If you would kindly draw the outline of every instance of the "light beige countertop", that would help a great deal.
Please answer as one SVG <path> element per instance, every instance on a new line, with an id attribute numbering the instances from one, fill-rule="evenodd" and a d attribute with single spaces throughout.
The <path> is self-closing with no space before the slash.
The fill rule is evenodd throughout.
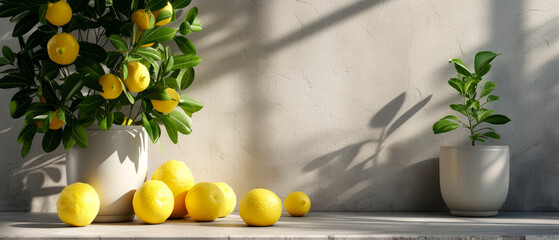
<path id="1" fill-rule="evenodd" d="M 338 239 L 392 239 L 397 238 L 448 239 L 452 238 L 469 239 L 559 239 L 559 213 L 501 213 L 498 217 L 486 218 L 472 218 L 454 217 L 446 213 L 389 213 L 313 212 L 304 217 L 291 217 L 285 213 L 273 227 L 247 227 L 237 213 L 213 222 L 195 222 L 190 219 L 170 220 L 160 225 L 146 225 L 138 220 L 122 223 L 94 223 L 86 227 L 71 227 L 61 222 L 55 213 L 26 213 L 0 212 L 0 239 L 10 238 L 25 239 L 39 239 L 82 238 L 89 239 L 116 238 L 142 239 L 146 238 L 161 239 L 165 238 L 186 239 Z"/>

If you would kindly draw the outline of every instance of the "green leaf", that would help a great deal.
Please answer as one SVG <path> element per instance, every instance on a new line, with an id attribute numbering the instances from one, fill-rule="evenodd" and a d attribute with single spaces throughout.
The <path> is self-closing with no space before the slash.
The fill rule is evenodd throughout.
<path id="1" fill-rule="evenodd" d="M 461 59 L 452 59 L 448 62 L 450 63 L 454 63 L 455 69 L 456 67 L 457 72 L 463 75 L 468 77 L 472 77 L 472 76 L 469 70 L 466 66 L 462 61 Z"/>
<path id="2" fill-rule="evenodd" d="M 190 29 L 194 32 L 198 32 L 202 30 L 201 20 L 197 18 L 196 18 L 192 24 L 191 23 Z"/>
<path id="3" fill-rule="evenodd" d="M 73 73 L 65 79 L 63 84 L 62 87 L 61 95 L 64 103 L 68 102 L 72 97 L 82 89 L 85 83 L 82 76 L 78 73 Z"/>
<path id="4" fill-rule="evenodd" d="M 461 104 L 451 104 L 450 107 L 452 109 L 458 112 L 459 112 L 464 115 L 467 115 L 467 109 L 468 109 L 465 105 Z"/>
<path id="5" fill-rule="evenodd" d="M 105 74 L 105 73 L 101 65 L 96 61 L 92 59 L 84 57 L 79 57 L 75 62 L 76 67 L 78 72 L 84 76 L 88 79 L 94 82 L 97 82 L 97 86 L 98 84 L 98 80 L 101 76 Z"/>
<path id="6" fill-rule="evenodd" d="M 10 62 L 13 63 L 16 57 L 15 53 L 13 53 L 11 49 L 7 46 L 3 46 L 2 49 L 2 53 L 5 58 Z"/>
<path id="7" fill-rule="evenodd" d="M 63 109 L 62 108 L 58 108 L 60 109 L 57 109 L 56 113 L 56 117 L 61 121 L 64 123 L 66 123 L 65 113 Z"/>
<path id="8" fill-rule="evenodd" d="M 471 99 L 466 102 L 467 106 L 466 104 L 468 110 L 471 109 L 473 109 L 478 110 L 480 106 L 479 101 L 472 99 Z"/>
<path id="9" fill-rule="evenodd" d="M 197 7 L 194 7 L 190 9 L 185 18 L 185 21 L 192 25 L 192 24 L 197 16 L 198 12 L 198 11 Z"/>
<path id="10" fill-rule="evenodd" d="M 149 29 L 144 31 L 141 36 L 138 44 L 143 45 L 147 43 L 157 43 L 166 42 L 172 40 L 176 34 L 177 30 L 172 28 L 166 27 L 154 27 L 156 28 Z"/>
<path id="11" fill-rule="evenodd" d="M 141 47 L 137 49 L 136 52 L 140 54 L 153 59 L 157 61 L 160 61 L 161 59 L 161 57 L 158 51 L 152 48 L 146 47 Z"/>
<path id="12" fill-rule="evenodd" d="M 174 40 L 176 43 L 181 52 L 186 55 L 191 54 L 196 54 L 196 50 L 194 45 L 191 41 L 186 38 L 182 36 L 176 36 L 175 35 Z"/>
<path id="13" fill-rule="evenodd" d="M 491 95 L 490 94 L 487 98 L 487 102 L 489 102 L 499 100 L 499 96 Z"/>
<path id="14" fill-rule="evenodd" d="M 124 92 L 127 99 L 131 104 L 134 104 L 135 101 L 134 98 L 129 92 L 124 84 L 124 83 L 125 82 L 121 81 L 120 80 L 123 91 Z M 123 69 L 127 75 L 127 68 L 125 63 L 123 66 Z"/>
<path id="15" fill-rule="evenodd" d="M 496 139 L 500 139 L 500 135 L 494 132 L 487 132 L 483 134 L 485 136 Z"/>
<path id="16" fill-rule="evenodd" d="M 506 123 L 511 121 L 509 118 L 503 115 L 497 114 L 493 115 L 492 115 L 485 118 L 482 122 L 486 122 L 488 123 L 497 125 L 506 124 Z"/>
<path id="17" fill-rule="evenodd" d="M 38 16 L 39 15 L 31 13 L 24 17 L 16 24 L 12 33 L 12 37 L 16 37 L 21 36 L 27 33 L 28 32 L 39 22 Z"/>
<path id="18" fill-rule="evenodd" d="M 0 88 L 2 89 L 17 88 L 21 87 L 28 86 L 28 83 L 26 83 L 22 76 L 6 75 L 4 77 L 0 78 Z"/>
<path id="19" fill-rule="evenodd" d="M 461 122 L 459 118 L 453 115 L 448 115 L 444 117 L 441 119 L 450 120 L 455 120 L 459 122 Z"/>
<path id="20" fill-rule="evenodd" d="M 23 74 L 27 76 L 31 80 L 27 81 L 28 83 L 33 84 L 34 82 L 32 79 L 35 77 L 35 69 L 31 58 L 28 53 L 22 52 L 17 55 L 18 65 Z"/>
<path id="21" fill-rule="evenodd" d="M 448 84 L 456 90 L 461 94 L 465 91 L 462 90 L 462 81 L 456 78 L 451 78 L 448 82 Z"/>
<path id="22" fill-rule="evenodd" d="M 492 110 L 488 110 L 483 108 L 479 110 L 476 118 L 477 122 L 481 122 L 482 121 L 486 118 L 491 115 L 496 111 Z"/>
<path id="23" fill-rule="evenodd" d="M 192 131 L 192 121 L 190 117 L 182 111 L 178 111 L 176 110 L 169 113 L 170 118 L 174 120 L 177 131 L 183 134 L 190 134 Z"/>
<path id="24" fill-rule="evenodd" d="M 172 69 L 174 65 L 174 60 L 171 56 L 171 58 L 167 58 L 169 59 L 165 62 L 165 66 L 163 74 L 165 74 L 162 76 L 164 76 L 169 73 Z"/>
<path id="25" fill-rule="evenodd" d="M 192 68 L 187 68 L 187 69 L 180 71 L 184 73 L 183 74 L 181 78 L 177 77 L 180 83 L 180 89 L 183 90 L 189 87 L 192 83 L 195 77 L 195 70 Z"/>
<path id="26" fill-rule="evenodd" d="M 32 103 L 32 99 L 31 98 L 27 96 L 22 96 L 24 97 L 12 98 L 9 108 L 11 117 L 15 119 L 19 118 L 24 115 L 31 104 Z"/>
<path id="27" fill-rule="evenodd" d="M 194 113 L 202 109 L 203 108 L 203 104 L 192 98 L 187 95 L 180 95 L 179 103 L 178 105 L 184 110 L 187 115 L 192 115 L 192 113 Z"/>
<path id="28" fill-rule="evenodd" d="M 154 112 L 158 118 L 159 119 L 163 121 L 167 133 L 172 142 L 175 144 L 178 142 L 178 132 L 177 128 L 175 124 L 175 121 L 171 120 L 168 116 L 162 115 Z"/>
<path id="29" fill-rule="evenodd" d="M 192 54 L 188 55 L 177 55 L 173 56 L 174 62 L 174 64 L 172 70 L 179 69 L 186 69 L 191 68 L 199 64 L 202 60 L 202 58 Z"/>
<path id="30" fill-rule="evenodd" d="M 480 98 L 482 98 L 490 94 L 497 86 L 494 82 L 489 81 L 485 83 L 483 89 L 481 93 Z"/>
<path id="31" fill-rule="evenodd" d="M 163 92 L 156 92 L 145 95 L 144 98 L 148 99 L 159 100 L 165 101 L 173 99 L 171 97 L 171 96 L 166 93 L 167 92 L 161 91 Z"/>
<path id="32" fill-rule="evenodd" d="M 433 125 L 433 130 L 434 134 L 438 134 L 448 132 L 460 127 L 460 125 L 449 120 L 445 119 L 442 119 L 438 121 Z"/>
<path id="33" fill-rule="evenodd" d="M 89 58 L 99 62 L 103 62 L 107 59 L 107 54 L 105 50 L 100 46 L 99 45 L 83 41 L 80 41 L 79 44 L 80 48 L 79 49 L 79 53 L 81 56 Z"/>
<path id="34" fill-rule="evenodd" d="M 152 139 L 153 144 L 154 143 L 157 143 L 160 138 L 161 134 L 161 130 L 159 126 L 156 121 L 152 119 L 152 120 L 149 121 L 150 127 L 151 125 L 152 132 L 154 139 Z"/>
<path id="35" fill-rule="evenodd" d="M 40 71 L 40 75 L 41 79 L 44 79 L 45 78 L 49 80 L 54 80 L 59 74 L 59 69 L 57 65 L 52 62 L 48 61 L 43 61 L 41 67 Z"/>
<path id="36" fill-rule="evenodd" d="M 179 30 L 180 34 L 185 35 L 185 36 L 192 32 L 190 23 L 186 21 L 185 21 L 180 25 Z"/>
<path id="37" fill-rule="evenodd" d="M 155 11 L 161 9 L 165 7 L 168 1 L 166 0 L 151 0 L 150 2 L 149 0 L 145 7 L 146 10 Z"/>
<path id="38" fill-rule="evenodd" d="M 115 112 L 114 114 L 113 123 L 119 125 L 121 125 L 124 121 L 125 117 L 124 113 L 120 112 Z"/>
<path id="39" fill-rule="evenodd" d="M 26 139 L 27 140 L 31 139 L 32 140 L 36 132 L 37 128 L 35 122 L 28 122 L 22 129 L 19 134 L 17 138 L 17 143 L 24 143 Z"/>
<path id="40" fill-rule="evenodd" d="M 94 110 L 100 107 L 101 104 L 105 102 L 105 100 L 102 96 L 98 95 L 92 95 L 87 97 L 77 106 L 80 108 L 86 110 Z"/>
<path id="41" fill-rule="evenodd" d="M 172 2 L 172 6 L 174 10 L 179 9 L 187 7 L 191 2 L 191 0 L 175 0 Z"/>
<path id="42" fill-rule="evenodd" d="M 480 69 L 478 73 L 476 73 L 476 76 L 479 78 L 483 77 L 485 75 L 489 72 L 491 68 L 491 64 L 487 64 L 484 68 Z"/>
<path id="43" fill-rule="evenodd" d="M 477 87 L 477 82 L 478 84 L 481 80 L 480 79 L 472 78 L 468 78 L 468 79 L 464 85 L 464 89 L 463 87 L 465 93 L 474 92 L 475 92 L 475 87 Z"/>
<path id="44" fill-rule="evenodd" d="M 488 51 L 481 51 L 483 52 L 478 52 L 475 57 L 474 66 L 476 73 L 482 73 L 484 71 L 483 69 L 497 56 L 501 54 L 496 54 L 492 52 Z M 478 75 L 479 78 L 479 74 Z"/>
<path id="45" fill-rule="evenodd" d="M 146 115 L 142 111 L 142 124 L 148 135 L 152 141 L 153 143 L 154 139 L 153 132 Z"/>
<path id="46" fill-rule="evenodd" d="M 67 152 L 76 142 L 73 136 L 72 129 L 67 124 L 65 128 L 64 126 L 62 142 L 65 149 Z"/>
<path id="47" fill-rule="evenodd" d="M 72 133 L 73 137 L 78 145 L 79 146 L 82 148 L 87 148 L 88 144 L 88 139 L 87 134 L 83 126 L 79 125 L 74 125 L 76 126 L 72 126 Z"/>
<path id="48" fill-rule="evenodd" d="M 111 125 L 112 126 L 114 119 L 114 115 L 115 114 L 111 113 L 99 119 L 98 124 L 101 129 L 106 130 L 110 129 Z"/>
<path id="49" fill-rule="evenodd" d="M 128 47 L 126 43 L 122 37 L 116 34 L 112 34 L 114 35 L 109 36 L 109 40 L 115 49 L 119 51 L 123 51 L 128 49 Z"/>
<path id="50" fill-rule="evenodd" d="M 63 135 L 62 129 L 54 130 L 50 129 L 44 134 L 42 142 L 42 147 L 45 152 L 51 152 L 55 150 L 60 144 L 62 139 L 62 133 Z"/>
<path id="51" fill-rule="evenodd" d="M 168 88 L 177 89 L 179 87 L 176 79 L 172 77 L 166 77 L 162 80 L 164 80 L 165 84 L 167 87 Z"/>
<path id="52" fill-rule="evenodd" d="M 158 23 L 163 20 L 170 18 L 172 18 L 173 14 L 171 11 L 165 10 L 163 11 L 161 11 L 158 16 L 156 20 L 154 21 L 157 23 Z"/>
<path id="53" fill-rule="evenodd" d="M 3 1 L 2 0 L 3 4 L 0 7 L 0 18 L 3 18 L 15 16 L 21 13 L 26 10 L 27 10 L 27 7 L 25 6 L 17 6 L 10 4 L 8 4 Z"/>

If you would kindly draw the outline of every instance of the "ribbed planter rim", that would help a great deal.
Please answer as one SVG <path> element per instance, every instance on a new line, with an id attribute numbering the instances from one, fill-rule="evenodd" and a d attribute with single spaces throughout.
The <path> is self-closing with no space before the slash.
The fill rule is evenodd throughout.
<path id="1" fill-rule="evenodd" d="M 440 150 L 453 151 L 463 151 L 480 150 L 489 151 L 493 150 L 497 151 L 504 150 L 508 150 L 510 146 L 500 145 L 490 145 L 470 146 L 466 146 L 462 145 L 464 146 L 440 146 Z"/>

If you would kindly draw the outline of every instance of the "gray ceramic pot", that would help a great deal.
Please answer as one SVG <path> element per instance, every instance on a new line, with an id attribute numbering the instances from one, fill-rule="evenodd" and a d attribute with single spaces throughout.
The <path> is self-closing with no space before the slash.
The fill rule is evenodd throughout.
<path id="1" fill-rule="evenodd" d="M 90 127 L 86 129 L 88 136 L 88 147 L 84 149 L 74 145 L 67 154 L 67 178 L 68 184 L 79 182 L 87 183 L 94 187 L 100 198 L 100 211 L 94 222 L 112 222 L 131 221 L 134 217 L 132 202 L 134 192 L 145 182 L 147 175 L 148 143 L 149 137 L 142 126 L 120 126 L 116 125 L 105 131 L 95 127 Z"/>
<path id="2" fill-rule="evenodd" d="M 443 199 L 453 215 L 462 216 L 495 216 L 505 201 L 508 194 L 509 182 L 509 146 L 440 146 L 440 186 Z"/>

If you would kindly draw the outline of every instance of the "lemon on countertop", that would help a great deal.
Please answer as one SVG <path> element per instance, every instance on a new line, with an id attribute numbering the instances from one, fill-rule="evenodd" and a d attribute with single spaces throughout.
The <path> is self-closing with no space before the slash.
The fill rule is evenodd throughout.
<path id="1" fill-rule="evenodd" d="M 149 224 L 156 224 L 164 222 L 172 213 L 174 204 L 174 199 L 173 194 L 167 185 L 161 181 L 157 180 L 149 180 L 137 189 L 133 198 L 133 206 L 136 216 L 142 221 Z"/>
<path id="2" fill-rule="evenodd" d="M 289 194 L 286 198 L 284 204 L 286 211 L 292 216 L 302 216 L 304 215 L 310 210 L 311 204 L 309 197 L 304 193 L 299 191 L 297 191 Z"/>
<path id="3" fill-rule="evenodd" d="M 186 216 L 187 212 L 185 204 L 185 198 L 187 193 L 194 185 L 194 178 L 190 170 L 187 165 L 183 162 L 174 160 L 170 160 L 163 164 L 158 167 L 153 174 L 151 180 L 159 180 L 163 182 L 170 188 L 173 193 L 174 197 L 174 206 L 173 211 L 170 218 L 181 218 Z"/>
<path id="4" fill-rule="evenodd" d="M 224 210 L 220 216 L 219 215 L 220 218 L 225 217 L 231 213 L 232 213 L 236 206 L 237 199 L 234 190 L 227 184 L 223 182 L 217 182 L 213 184 L 215 184 L 222 190 L 225 196 L 226 202 L 226 206 Z"/>
<path id="5" fill-rule="evenodd" d="M 61 191 L 56 203 L 58 216 L 64 223 L 74 226 L 87 226 L 93 221 L 99 212 L 100 204 L 99 196 L 93 187 L 85 183 L 78 182 L 67 186 Z"/>
<path id="6" fill-rule="evenodd" d="M 282 203 L 280 198 L 270 190 L 259 188 L 250 191 L 244 195 L 240 202 L 239 211 L 240 216 L 246 224 L 253 226 L 270 226 L 275 224 L 281 216 L 282 210 Z"/>
<path id="7" fill-rule="evenodd" d="M 185 202 L 188 213 L 193 220 L 200 221 L 212 221 L 218 218 L 223 212 L 226 207 L 225 195 L 221 189 L 215 184 L 207 182 L 203 182 L 195 185 L 186 195 Z"/>

